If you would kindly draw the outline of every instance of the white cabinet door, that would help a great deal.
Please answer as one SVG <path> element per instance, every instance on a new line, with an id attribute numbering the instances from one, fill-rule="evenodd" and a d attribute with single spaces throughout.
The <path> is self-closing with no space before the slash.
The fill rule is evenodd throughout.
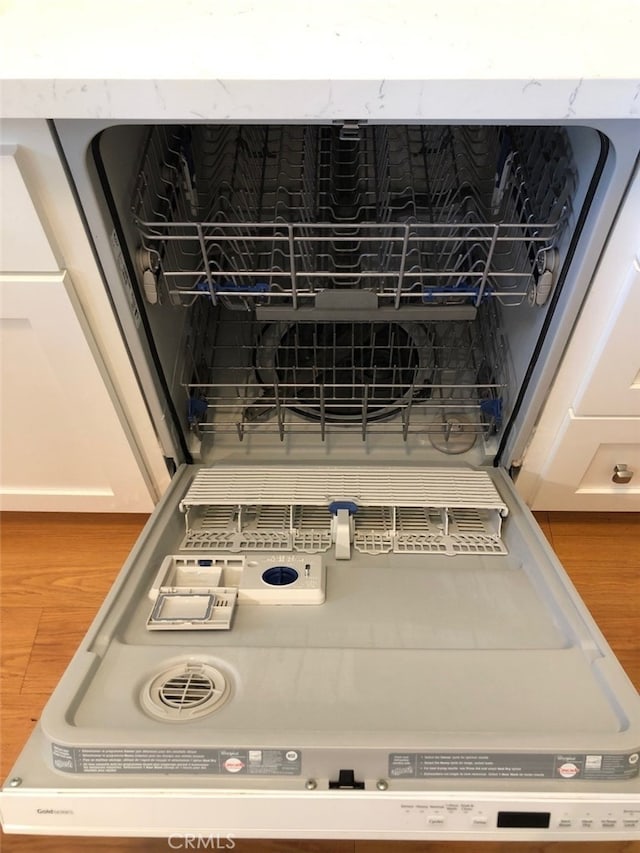
<path id="1" fill-rule="evenodd" d="M 66 289 L 66 273 L 0 275 L 1 408 L 2 422 L 0 445 L 0 505 L 5 510 L 110 511 L 149 512 L 153 506 L 149 489 L 136 462 Z"/>
<path id="2" fill-rule="evenodd" d="M 603 332 L 599 344 L 592 353 L 590 363 L 585 366 L 585 375 L 575 397 L 575 410 L 578 415 L 593 416 L 608 415 L 640 417 L 640 254 L 634 260 L 623 279 L 623 284 L 610 317 L 603 324 Z M 638 239 L 640 246 L 640 216 L 639 212 Z"/>
<path id="3" fill-rule="evenodd" d="M 60 266 L 55 257 L 40 217 L 30 193 L 25 183 L 18 161 L 18 147 L 14 145 L 0 145 L 0 220 L 2 224 L 0 238 L 0 270 L 7 272 L 52 272 L 58 270 Z"/>

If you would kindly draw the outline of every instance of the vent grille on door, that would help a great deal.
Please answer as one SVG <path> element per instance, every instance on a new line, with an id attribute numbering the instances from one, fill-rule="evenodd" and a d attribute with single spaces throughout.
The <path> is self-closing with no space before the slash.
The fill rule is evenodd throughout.
<path id="1" fill-rule="evenodd" d="M 189 662 L 172 666 L 152 678 L 144 687 L 141 696 L 143 708 L 154 718 L 166 721 L 189 721 L 206 715 L 218 708 L 229 698 L 230 686 L 228 680 L 217 668 L 205 663 Z"/>
<path id="2" fill-rule="evenodd" d="M 215 687 L 214 683 L 210 677 L 188 673 L 169 678 L 160 688 L 158 694 L 161 701 L 170 708 L 191 708 L 201 705 L 209 700 L 214 693 Z"/>

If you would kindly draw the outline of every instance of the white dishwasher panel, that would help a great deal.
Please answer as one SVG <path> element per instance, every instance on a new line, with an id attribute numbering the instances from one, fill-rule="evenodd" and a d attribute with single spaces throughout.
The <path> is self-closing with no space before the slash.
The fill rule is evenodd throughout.
<path id="1" fill-rule="evenodd" d="M 166 835 L 168 819 L 183 828 L 180 810 L 188 796 L 190 825 L 243 836 L 457 838 L 473 833 L 482 838 L 525 838 L 538 829 L 547 839 L 627 837 L 636 818 L 625 806 L 639 801 L 640 716 L 636 693 L 505 475 L 497 469 L 474 472 L 491 481 L 505 511 L 502 535 L 507 554 L 353 553 L 340 560 L 332 548 L 321 554 L 326 573 L 326 599 L 312 607 L 239 600 L 228 631 L 147 630 L 149 595 L 166 554 L 179 551 L 193 470 L 187 465 L 175 478 L 40 719 L 40 724 L 14 769 L 1 797 L 5 825 L 17 828 L 30 805 L 34 831 L 69 832 L 69 813 L 78 832 Z M 178 576 L 183 589 L 208 572 L 217 585 L 238 583 L 242 560 L 204 548 L 199 555 L 190 550 Z M 268 468 L 221 466 L 206 469 L 207 480 L 245 480 L 265 484 L 264 494 L 277 494 Z M 317 497 L 326 476 L 327 507 L 338 498 L 336 482 L 351 489 L 350 468 L 318 470 L 313 478 L 305 466 L 296 480 L 309 480 Z M 392 471 L 399 483 L 430 479 L 426 470 L 372 467 L 364 478 L 380 481 Z M 283 602 L 293 550 L 273 555 Z M 161 788 L 164 818 L 151 823 L 147 816 L 149 798 Z M 378 835 L 362 823 L 367 809 L 386 812 Z M 449 467 L 451 483 L 462 481 L 469 468 Z M 334 819 L 328 831 L 319 820 L 334 805 Z M 303 822 L 291 818 L 293 810 L 307 816 Z M 243 557 L 254 559 L 250 545 Z"/>

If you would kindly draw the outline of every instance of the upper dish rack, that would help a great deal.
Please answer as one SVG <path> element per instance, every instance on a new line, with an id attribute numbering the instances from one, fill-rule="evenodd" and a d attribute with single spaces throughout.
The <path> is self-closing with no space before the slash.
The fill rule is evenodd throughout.
<path id="1" fill-rule="evenodd" d="M 562 129 L 447 126 L 231 126 L 156 127 L 149 131 L 132 206 L 141 242 L 140 267 L 152 270 L 158 280 L 153 299 L 188 306 L 203 295 L 232 309 L 268 311 L 325 307 L 335 310 L 349 304 L 380 309 L 457 307 L 450 317 L 472 319 L 474 310 L 491 296 L 510 306 L 531 298 L 568 218 L 574 179 L 569 143 Z M 356 302 L 344 302 L 345 289 Z"/>

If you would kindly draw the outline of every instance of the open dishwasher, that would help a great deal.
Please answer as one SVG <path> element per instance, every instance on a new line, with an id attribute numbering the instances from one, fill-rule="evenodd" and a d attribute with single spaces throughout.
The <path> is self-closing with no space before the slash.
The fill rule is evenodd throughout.
<path id="1" fill-rule="evenodd" d="M 511 480 L 633 168 L 637 150 L 623 125 L 608 127 L 618 147 L 615 169 L 606 133 L 588 127 L 370 124 L 362 122 L 274 125 L 134 125 L 66 121 L 55 126 L 92 233 L 114 304 L 174 479 L 53 698 L 14 772 L 30 784 L 2 795 L 13 825 L 29 825 L 34 801 L 47 800 L 40 831 L 160 835 L 183 830 L 266 837 L 441 838 L 604 838 L 636 835 L 640 826 L 640 700 L 515 492 Z"/>

